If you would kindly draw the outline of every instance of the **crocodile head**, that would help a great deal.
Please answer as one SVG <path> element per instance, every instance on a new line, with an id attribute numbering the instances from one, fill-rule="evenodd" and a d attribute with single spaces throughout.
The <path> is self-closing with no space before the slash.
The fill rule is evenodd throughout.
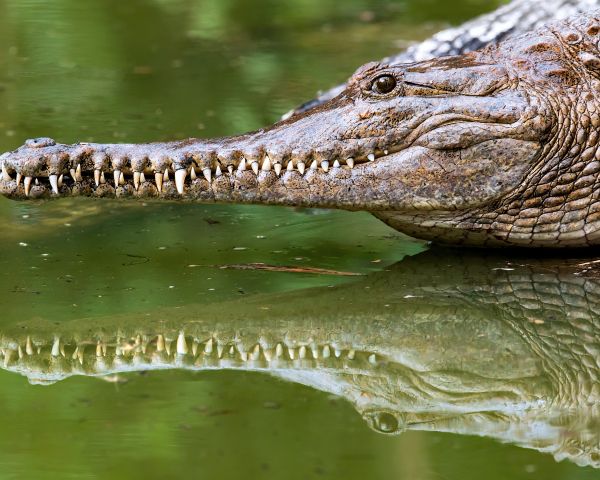
<path id="1" fill-rule="evenodd" d="M 0 157 L 3 169 L 0 191 L 12 199 L 82 195 L 274 204 L 369 211 L 399 230 L 415 236 L 449 243 L 504 245 L 586 245 L 594 242 L 596 227 L 591 189 L 595 181 L 596 122 L 596 68 L 600 63 L 596 38 L 600 29 L 591 15 L 587 15 L 509 40 L 477 52 L 418 63 L 394 65 L 371 63 L 360 68 L 340 95 L 317 108 L 252 133 L 227 138 L 144 144 L 88 144 L 62 145 L 46 138 L 31 140 L 17 150 Z"/>

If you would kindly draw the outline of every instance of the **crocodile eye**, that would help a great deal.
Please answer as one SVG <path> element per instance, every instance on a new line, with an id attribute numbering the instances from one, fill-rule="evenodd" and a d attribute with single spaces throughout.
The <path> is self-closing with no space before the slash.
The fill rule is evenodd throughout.
<path id="1" fill-rule="evenodd" d="M 399 429 L 400 425 L 397 419 L 394 415 L 385 412 L 381 412 L 375 416 L 374 421 L 374 428 L 378 431 L 382 433 L 396 433 Z"/>
<path id="2" fill-rule="evenodd" d="M 378 77 L 372 82 L 371 89 L 374 93 L 379 94 L 387 94 L 393 91 L 397 84 L 395 77 L 389 74 L 385 74 Z"/>

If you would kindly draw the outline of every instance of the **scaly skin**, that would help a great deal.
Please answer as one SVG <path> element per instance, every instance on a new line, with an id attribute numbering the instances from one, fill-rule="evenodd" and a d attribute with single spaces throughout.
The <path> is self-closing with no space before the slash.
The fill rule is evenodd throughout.
<path id="1" fill-rule="evenodd" d="M 99 376 L 123 372 L 164 369 L 209 370 L 234 369 L 261 372 L 342 396 L 352 403 L 372 428 L 384 433 L 398 433 L 409 428 L 487 436 L 553 454 L 557 460 L 566 458 L 581 465 L 600 467 L 600 316 L 600 285 L 596 262 L 517 258 L 512 264 L 500 258 L 453 254 L 433 251 L 406 259 L 388 271 L 375 274 L 355 283 L 327 289 L 320 288 L 207 305 L 192 305 L 140 314 L 85 319 L 67 322 L 27 321 L 0 329 L 0 366 L 28 377 L 34 383 L 50 383 L 75 375 Z"/>
<path id="2" fill-rule="evenodd" d="M 409 64 L 367 64 L 357 71 L 342 94 L 318 107 L 257 132 L 229 138 L 134 145 L 110 144 L 59 145 L 48 139 L 33 140 L 17 150 L 0 157 L 3 168 L 0 192 L 14 199 L 81 195 L 294 205 L 370 211 L 391 226 L 410 235 L 443 243 L 483 246 L 578 247 L 600 244 L 600 207 L 597 178 L 600 167 L 598 147 L 600 72 L 600 11 L 593 10 L 468 54 Z M 142 174 L 156 182 L 143 181 Z"/>

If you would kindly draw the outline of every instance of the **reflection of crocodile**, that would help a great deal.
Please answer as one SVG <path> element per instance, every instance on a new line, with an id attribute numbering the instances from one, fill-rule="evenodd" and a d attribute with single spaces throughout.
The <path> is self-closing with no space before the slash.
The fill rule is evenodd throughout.
<path id="1" fill-rule="evenodd" d="M 396 229 L 417 237 L 455 244 L 545 246 L 586 246 L 600 243 L 600 218 L 598 145 L 600 70 L 600 10 L 592 10 L 470 53 L 409 64 L 370 63 L 358 69 L 341 94 L 323 104 L 260 131 L 228 138 L 143 144 L 57 144 L 47 137 L 30 140 L 22 147 L 1 157 L 0 192 L 12 198 L 76 196 L 119 197 L 293 205 L 369 211 Z"/>
<path id="2" fill-rule="evenodd" d="M 387 434 L 407 429 L 425 429 L 487 436 L 552 453 L 558 459 L 567 458 L 579 464 L 600 467 L 600 284 L 585 267 L 556 266 L 556 260 L 518 261 L 511 265 L 499 259 L 427 252 L 356 283 L 328 289 L 312 289 L 277 295 L 266 295 L 211 305 L 192 305 L 133 316 L 118 316 L 51 324 L 35 320 L 1 328 L 0 343 L 4 368 L 27 376 L 34 383 L 49 383 L 74 375 L 102 375 L 119 372 L 175 368 L 194 370 L 240 369 L 265 372 L 347 398 L 374 428 Z"/>

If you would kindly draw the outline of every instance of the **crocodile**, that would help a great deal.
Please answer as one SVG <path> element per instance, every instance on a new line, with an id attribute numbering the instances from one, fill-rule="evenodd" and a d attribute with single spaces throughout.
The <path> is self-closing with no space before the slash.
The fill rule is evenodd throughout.
<path id="1" fill-rule="evenodd" d="M 132 372 L 171 369 L 202 371 L 238 370 L 265 374 L 340 396 L 351 403 L 371 428 L 383 434 L 398 434 L 407 430 L 431 430 L 484 436 L 549 453 L 557 459 L 600 468 L 600 289 L 598 260 L 515 257 L 511 262 L 498 255 L 435 248 L 356 281 L 331 288 L 312 288 L 283 293 L 254 295 L 243 299 L 163 308 L 137 314 L 121 314 L 56 322 L 38 318 L 0 325 L 0 368 L 26 376 L 33 384 L 48 384 L 79 375 L 98 377 Z"/>
<path id="2" fill-rule="evenodd" d="M 410 63 L 374 62 L 361 66 L 338 96 L 259 131 L 231 137 L 142 144 L 59 144 L 48 138 L 31 139 L 21 147 L 0 157 L 2 168 L 0 192 L 10 198 L 54 198 L 79 195 L 206 202 L 231 202 L 367 210 L 394 228 L 413 237 L 448 244 L 474 246 L 580 247 L 600 244 L 600 205 L 597 179 L 600 166 L 598 147 L 600 68 L 600 10 L 589 10 L 469 53 Z"/>

